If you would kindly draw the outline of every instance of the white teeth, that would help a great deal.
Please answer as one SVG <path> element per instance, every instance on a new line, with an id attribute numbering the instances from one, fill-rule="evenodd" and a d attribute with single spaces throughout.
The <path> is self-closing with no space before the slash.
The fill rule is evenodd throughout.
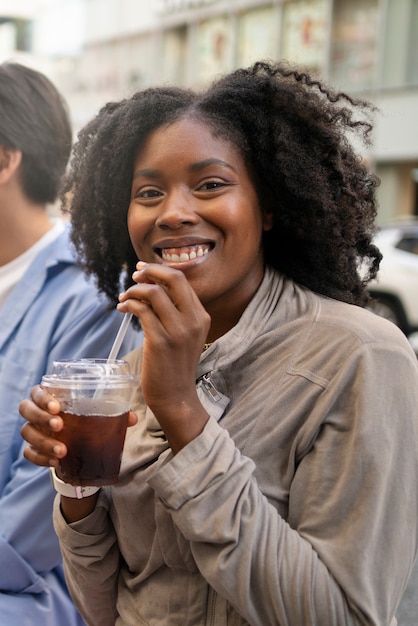
<path id="1" fill-rule="evenodd" d="M 170 253 L 168 250 L 162 249 L 162 257 L 164 261 L 173 263 L 184 262 L 195 259 L 196 258 L 205 256 L 209 251 L 209 246 L 195 246 L 188 252 L 181 250 L 180 254 L 176 253 Z"/>

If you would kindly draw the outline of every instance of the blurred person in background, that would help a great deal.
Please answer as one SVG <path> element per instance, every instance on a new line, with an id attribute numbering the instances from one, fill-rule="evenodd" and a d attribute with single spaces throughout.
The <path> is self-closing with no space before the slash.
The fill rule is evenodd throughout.
<path id="1" fill-rule="evenodd" d="M 90 626 L 203 626 L 387 626 L 396 624 L 395 611 L 411 573 L 417 549 L 418 513 L 418 363 L 410 344 L 398 327 L 366 310 L 368 280 L 376 276 L 381 256 L 374 243 L 377 180 L 346 136 L 353 132 L 368 142 L 370 106 L 282 64 L 259 63 L 227 75 L 202 92 L 166 87 L 141 90 L 128 99 L 106 105 L 79 135 L 64 188 L 71 211 L 74 239 L 82 259 L 104 292 L 139 319 L 144 333 L 143 346 L 126 357 L 140 377 L 124 451 L 119 482 L 78 500 L 74 488 L 59 480 L 59 461 L 67 450 L 52 434 L 62 428 L 58 402 L 37 385 L 21 406 L 27 458 L 38 465 L 50 465 L 57 492 L 54 514 L 71 595 Z M 119 295 L 119 273 L 124 266 L 136 282 Z"/>
<path id="2" fill-rule="evenodd" d="M 51 522 L 51 512 L 54 493 L 48 472 L 25 461 L 20 431 L 22 419 L 17 408 L 21 399 L 49 368 L 55 359 L 82 356 L 107 357 L 123 317 L 97 290 L 77 263 L 69 238 L 69 223 L 61 219 L 50 219 L 48 210 L 55 201 L 71 150 L 72 132 L 66 103 L 53 84 L 42 73 L 11 61 L 0 66 L 0 622 L 1 626 L 75 626 L 83 623 L 69 596 L 64 578 L 58 541 Z M 126 337 L 124 351 L 140 344 L 140 334 L 132 329 Z"/>

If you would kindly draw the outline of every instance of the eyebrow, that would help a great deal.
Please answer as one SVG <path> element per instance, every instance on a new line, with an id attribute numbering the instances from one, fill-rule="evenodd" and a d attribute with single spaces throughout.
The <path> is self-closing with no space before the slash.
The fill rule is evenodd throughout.
<path id="1" fill-rule="evenodd" d="M 198 162 L 191 165 L 190 170 L 193 171 L 198 171 L 212 165 L 218 165 L 226 168 L 231 170 L 235 172 L 235 168 L 226 162 L 220 159 L 216 158 L 209 158 Z"/>
<path id="2" fill-rule="evenodd" d="M 160 176 L 158 170 L 153 169 L 149 168 L 145 168 L 145 169 L 138 170 L 134 172 L 133 179 L 138 178 L 136 177 L 143 176 L 149 178 L 156 179 Z"/>
<path id="3" fill-rule="evenodd" d="M 217 165 L 228 169 L 234 172 L 236 172 L 235 168 L 226 162 L 220 159 L 216 158 L 209 158 L 192 164 L 189 169 L 192 172 L 196 172 L 204 169 L 212 165 Z M 157 179 L 160 177 L 160 173 L 158 170 L 150 168 L 145 168 L 135 171 L 133 177 L 134 179 L 140 176 L 142 176 L 153 179 Z"/>

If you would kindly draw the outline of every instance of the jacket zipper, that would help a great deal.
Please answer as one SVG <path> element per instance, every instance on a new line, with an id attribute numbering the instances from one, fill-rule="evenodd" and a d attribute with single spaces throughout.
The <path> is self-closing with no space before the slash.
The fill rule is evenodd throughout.
<path id="1" fill-rule="evenodd" d="M 207 615 L 206 626 L 216 626 L 216 610 L 217 595 L 215 591 L 210 587 L 209 588 L 207 606 Z"/>
<path id="2" fill-rule="evenodd" d="M 210 373 L 206 373 L 201 377 L 202 383 L 205 389 L 210 395 L 215 402 L 218 402 L 221 398 L 221 397 L 212 382 L 210 377 Z"/>

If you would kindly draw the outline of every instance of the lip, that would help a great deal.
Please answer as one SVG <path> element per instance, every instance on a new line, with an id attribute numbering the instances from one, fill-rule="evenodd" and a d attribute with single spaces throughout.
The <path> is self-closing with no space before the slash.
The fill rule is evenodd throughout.
<path id="1" fill-rule="evenodd" d="M 207 238 L 191 236 L 190 237 L 168 238 L 163 239 L 158 241 L 153 244 L 154 251 L 165 248 L 173 248 L 188 247 L 202 245 L 209 245 L 213 248 L 213 241 Z"/>

